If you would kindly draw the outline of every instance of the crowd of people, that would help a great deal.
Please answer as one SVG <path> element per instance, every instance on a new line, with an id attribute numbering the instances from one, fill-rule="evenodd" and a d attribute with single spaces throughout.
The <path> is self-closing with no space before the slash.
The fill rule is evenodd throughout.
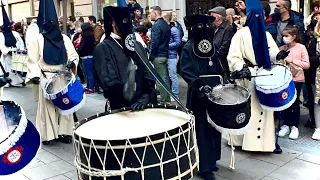
<path id="1" fill-rule="evenodd" d="M 42 85 L 71 59 L 75 59 L 70 67 L 75 69 L 77 77 L 85 87 L 85 94 L 102 93 L 107 100 L 106 109 L 116 110 L 125 107 L 130 107 L 134 110 L 143 110 L 148 103 L 170 105 L 175 101 L 162 85 L 158 84 L 141 62 L 127 40 L 130 35 L 134 33 L 136 38 L 144 47 L 155 70 L 179 100 L 179 74 L 188 84 L 187 108 L 192 110 L 196 118 L 196 128 L 200 159 L 200 175 L 207 180 L 215 179 L 211 172 L 218 170 L 216 163 L 220 158 L 221 134 L 207 123 L 208 99 L 203 98 L 212 92 L 212 87 L 221 83 L 217 81 L 206 83 L 198 75 L 222 75 L 225 82 L 230 82 L 230 76 L 235 77 L 237 83 L 251 91 L 251 126 L 244 135 L 228 137 L 229 144 L 240 146 L 247 151 L 282 153 L 275 137 L 275 119 L 284 120 L 278 132 L 279 137 L 288 136 L 294 140 L 299 137 L 300 115 L 300 103 L 308 108 L 310 119 L 305 126 L 315 130 L 312 139 L 320 140 L 320 74 L 319 65 L 320 49 L 319 45 L 320 35 L 320 0 L 312 3 L 312 14 L 305 19 L 301 13 L 291 10 L 291 0 L 277 0 L 273 15 L 269 3 L 263 0 L 259 5 L 243 0 L 236 0 L 233 8 L 219 6 L 209 10 L 208 15 L 192 15 L 184 18 L 186 31 L 178 20 L 176 11 L 162 13 L 161 7 L 157 6 L 144 9 L 134 0 L 129 0 L 128 7 L 104 7 L 104 19 L 98 20 L 93 16 L 89 16 L 87 22 L 81 17 L 77 20 L 71 15 L 66 22 L 60 17 L 52 16 L 54 8 L 39 12 L 39 18 L 26 27 L 23 22 L 12 23 L 12 32 L 16 40 L 16 48 L 22 51 L 27 49 L 29 58 L 29 70 L 26 81 Z M 270 67 L 271 63 L 280 63 L 280 60 L 290 68 L 298 98 L 293 104 L 281 113 L 263 109 L 259 103 L 254 87 L 254 81 L 250 78 L 258 71 L 257 67 Z M 36 121 L 44 145 L 49 144 L 51 140 L 57 139 L 64 143 L 70 143 L 75 116 L 58 115 L 53 104 L 43 97 L 43 92 L 39 90 L 39 97 Z M 13 49 L 8 50 L 4 36 L 0 36 L 1 61 L 13 82 L 8 86 L 25 85 L 25 80 L 11 71 L 10 64 Z M 63 22 L 68 25 L 67 33 L 61 35 Z M 48 19 L 54 22 L 48 30 L 46 24 Z M 135 83 L 132 84 L 131 69 L 135 69 L 134 76 Z M 48 7 L 52 6 L 51 1 L 46 1 Z M 46 21 L 42 21 L 41 16 L 46 17 Z M 51 46 L 52 41 L 57 44 Z M 262 27 L 260 22 L 264 22 Z"/>

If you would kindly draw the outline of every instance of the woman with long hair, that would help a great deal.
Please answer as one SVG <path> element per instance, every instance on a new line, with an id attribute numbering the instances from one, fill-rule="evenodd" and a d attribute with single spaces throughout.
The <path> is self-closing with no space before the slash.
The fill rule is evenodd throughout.
<path id="1" fill-rule="evenodd" d="M 90 24 L 91 23 L 83 23 L 81 26 L 82 31 L 81 34 L 81 40 L 79 48 L 78 47 L 77 51 L 82 62 L 82 69 L 84 73 L 87 84 L 85 91 L 86 94 L 90 94 L 94 92 L 95 83 L 95 79 L 94 79 L 92 62 L 93 58 L 93 53 L 95 46 L 94 30 Z"/>

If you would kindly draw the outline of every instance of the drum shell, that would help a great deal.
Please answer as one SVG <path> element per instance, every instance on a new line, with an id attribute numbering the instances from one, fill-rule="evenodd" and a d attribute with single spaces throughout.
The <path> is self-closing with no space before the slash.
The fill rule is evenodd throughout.
<path id="1" fill-rule="evenodd" d="M 217 126 L 228 129 L 239 129 L 244 128 L 248 125 L 251 115 L 251 95 L 246 102 L 233 105 L 223 105 L 212 102 L 208 100 L 207 102 L 207 106 L 208 114 L 211 119 Z M 237 116 L 242 113 L 246 114 L 245 115 L 245 119 L 240 122 L 237 122 Z"/>
<path id="2" fill-rule="evenodd" d="M 187 123 L 180 127 L 167 131 L 167 133 L 161 133 L 149 136 L 150 137 L 144 137 L 126 140 L 117 140 L 109 141 L 109 146 L 106 146 L 107 142 L 106 141 L 86 139 L 74 133 L 75 142 L 75 146 L 78 146 L 78 152 L 76 152 L 76 160 L 88 166 L 90 164 L 91 168 L 102 169 L 102 165 L 98 157 L 104 157 L 106 150 L 107 152 L 105 167 L 109 170 L 117 170 L 128 167 L 131 168 L 141 168 L 141 164 L 136 156 L 138 156 L 140 160 L 145 156 L 142 167 L 160 163 L 160 161 L 151 143 L 152 142 L 160 157 L 164 146 L 162 162 L 174 159 L 177 157 L 175 149 L 179 149 L 177 154 L 180 155 L 186 154 L 179 159 L 178 158 L 179 168 L 176 160 L 170 162 L 163 165 L 163 178 L 161 174 L 161 167 L 159 166 L 144 169 L 144 179 L 151 179 L 156 180 L 173 178 L 179 176 L 178 172 L 182 173 L 187 172 L 181 179 L 190 179 L 197 170 L 198 169 L 189 167 L 192 166 L 197 165 L 197 156 L 196 149 L 193 149 L 190 153 L 190 158 L 188 155 L 188 149 L 191 149 L 195 144 L 193 137 L 194 137 L 194 125 Z M 140 171 L 138 172 L 128 172 L 124 175 L 124 179 L 131 180 L 138 180 L 143 179 Z M 84 154 L 88 154 L 90 147 L 90 142 L 93 142 L 97 149 L 98 152 L 91 150 L 90 162 L 88 163 Z M 120 166 L 115 157 L 114 152 L 121 161 L 124 154 L 125 155 L 123 167 Z M 82 180 L 89 180 L 90 176 L 79 172 L 78 175 Z M 114 176 L 112 177 L 107 177 L 108 180 L 120 180 L 122 176 Z M 82 149 L 79 143 L 80 137 L 82 143 L 88 145 Z M 102 177 L 95 177 L 91 176 L 91 180 L 102 180 Z M 178 136 L 177 135 L 182 132 L 186 138 L 187 144 L 182 135 Z M 189 136 L 191 137 L 189 143 L 188 140 Z M 148 146 L 144 146 L 147 142 Z M 172 145 L 172 144 L 174 144 L 175 150 Z M 187 130 L 191 128 L 191 131 Z M 167 140 L 164 140 L 166 136 Z"/>

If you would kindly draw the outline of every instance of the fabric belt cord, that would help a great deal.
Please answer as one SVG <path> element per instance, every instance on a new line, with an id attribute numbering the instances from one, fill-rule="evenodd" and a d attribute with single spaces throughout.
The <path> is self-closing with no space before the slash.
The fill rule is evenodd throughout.
<path id="1" fill-rule="evenodd" d="M 139 41 L 134 41 L 134 44 L 135 50 L 137 54 L 140 58 L 143 63 L 151 73 L 156 79 L 158 82 L 171 96 L 181 107 L 186 113 L 188 113 L 190 112 L 181 102 L 173 93 L 167 86 L 166 84 L 160 76 L 151 65 L 149 62 L 147 55 L 144 48 Z"/>

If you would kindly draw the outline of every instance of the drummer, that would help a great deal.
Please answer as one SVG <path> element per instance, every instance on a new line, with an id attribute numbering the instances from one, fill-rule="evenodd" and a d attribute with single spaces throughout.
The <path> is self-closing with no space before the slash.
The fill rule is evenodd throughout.
<path id="1" fill-rule="evenodd" d="M 111 108 L 112 110 L 130 106 L 133 110 L 141 110 L 145 108 L 147 104 L 155 101 L 155 81 L 136 54 L 133 47 L 129 46 L 133 44 L 128 37 L 132 34 L 132 24 L 130 20 L 130 9 L 125 7 L 115 7 L 109 6 L 104 8 L 104 22 L 106 39 L 96 47 L 93 56 L 93 64 L 94 70 L 102 85 L 104 92 L 104 97 L 108 99 L 110 103 L 110 107 L 106 103 L 106 109 Z M 137 68 L 131 68 L 136 66 L 132 64 L 132 59 L 135 65 L 136 64 Z M 130 81 L 136 82 L 134 84 L 128 82 Z"/>
<path id="2" fill-rule="evenodd" d="M 255 90 L 254 82 L 251 78 L 251 73 L 256 73 L 257 68 L 260 67 L 271 68 L 271 61 L 275 60 L 277 54 L 279 50 L 271 35 L 265 31 L 263 11 L 259 0 L 251 0 L 246 2 L 247 11 L 247 18 L 245 27 L 237 31 L 232 40 L 231 43 L 228 56 L 229 67 L 234 78 L 245 77 L 249 80 L 240 80 L 238 83 L 244 87 L 248 88 L 251 93 L 251 117 L 250 121 L 251 125 L 246 134 L 242 136 L 233 136 L 232 139 L 233 145 L 238 146 L 242 146 L 242 149 L 247 151 L 270 152 L 281 153 L 280 147 L 276 149 L 275 144 L 275 126 L 273 116 L 273 111 L 263 109 L 259 103 Z"/>
<path id="3" fill-rule="evenodd" d="M 28 54 L 29 58 L 28 65 L 28 70 L 26 82 L 30 82 L 40 85 L 38 107 L 36 119 L 36 126 L 41 135 L 43 145 L 48 145 L 51 140 L 57 139 L 63 143 L 72 143 L 71 138 L 67 135 L 72 135 L 72 130 L 74 123 L 72 115 L 64 116 L 59 114 L 52 101 L 46 99 L 43 95 L 43 87 L 48 80 L 55 75 L 56 72 L 60 70 L 64 70 L 68 60 L 75 60 L 69 66 L 76 66 L 79 60 L 78 54 L 76 52 L 72 43 L 69 38 L 61 33 L 53 0 L 40 0 L 39 11 L 37 22 L 40 34 L 38 34 L 33 38 L 27 38 Z M 35 31 L 33 27 L 31 34 L 38 31 Z"/>
<path id="4" fill-rule="evenodd" d="M 199 75 L 222 75 L 222 69 L 219 62 L 212 59 L 215 53 L 213 46 L 214 46 L 213 41 L 214 32 L 212 28 L 212 24 L 215 18 L 211 16 L 203 15 L 194 15 L 185 17 L 185 23 L 188 30 L 189 40 L 184 47 L 182 53 L 180 61 L 181 75 L 188 84 L 189 85 L 187 101 L 187 108 L 193 111 L 195 116 L 197 143 L 198 143 L 200 162 L 200 175 L 206 180 L 214 180 L 215 178 L 212 172 L 217 170 L 216 163 L 221 157 L 221 134 L 207 122 L 207 105 L 208 100 L 205 95 L 206 93 L 210 93 L 215 85 L 220 84 L 219 78 L 214 78 L 207 80 L 201 79 Z"/>
<path id="5" fill-rule="evenodd" d="M 20 85 L 20 84 L 24 86 L 24 81 L 19 74 L 11 73 L 12 63 L 12 53 L 15 51 L 20 50 L 24 50 L 24 43 L 22 39 L 19 34 L 19 33 L 16 32 L 11 30 L 11 26 L 6 12 L 4 6 L 2 6 L 2 12 L 3 22 L 2 31 L 0 34 L 0 50 L 2 54 L 1 55 L 1 61 L 6 72 L 9 73 L 9 77 L 10 77 L 12 81 L 11 83 L 6 85 L 5 87 L 14 86 Z M 3 88 L 1 88 L 1 91 L 3 91 Z"/>

